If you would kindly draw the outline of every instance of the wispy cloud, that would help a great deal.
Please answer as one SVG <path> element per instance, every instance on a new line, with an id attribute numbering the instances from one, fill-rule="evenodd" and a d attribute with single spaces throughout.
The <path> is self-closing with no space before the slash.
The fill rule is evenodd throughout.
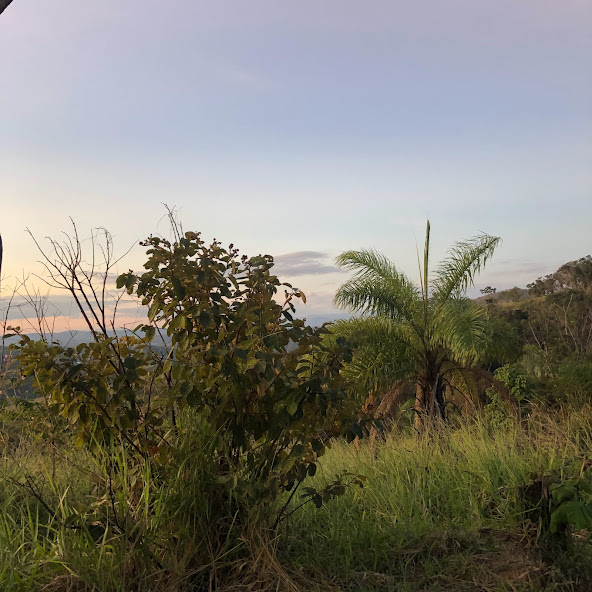
<path id="1" fill-rule="evenodd" d="M 297 251 L 277 256 L 274 259 L 277 273 L 281 275 L 292 276 L 315 275 L 322 275 L 341 272 L 342 270 L 330 264 L 331 258 L 327 253 L 315 251 Z"/>
<path id="2" fill-rule="evenodd" d="M 206 66 L 206 71 L 209 70 L 210 75 L 213 75 L 217 80 L 227 84 L 263 91 L 269 89 L 271 85 L 271 80 L 267 77 L 259 73 L 239 67 L 227 66 L 216 64 L 210 64 Z"/>

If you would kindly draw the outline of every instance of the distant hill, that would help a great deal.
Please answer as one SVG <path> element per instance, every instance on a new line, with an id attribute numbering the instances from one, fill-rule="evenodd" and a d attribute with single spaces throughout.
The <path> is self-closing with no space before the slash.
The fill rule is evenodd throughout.
<path id="1" fill-rule="evenodd" d="M 529 291 L 525 288 L 513 287 L 513 288 L 493 293 L 488 294 L 475 298 L 475 301 L 484 303 L 491 301 L 501 303 L 518 302 L 526 300 L 529 298 Z"/>
<path id="2" fill-rule="evenodd" d="M 58 342 L 64 346 L 74 347 L 82 343 L 86 343 L 92 341 L 92 334 L 88 331 L 67 331 L 63 332 L 58 332 L 53 334 L 51 341 Z M 13 337 L 6 340 L 7 343 L 15 343 L 18 341 L 18 337 Z M 35 340 L 40 337 L 36 334 L 32 333 L 27 335 Z"/>
<path id="3" fill-rule="evenodd" d="M 305 317 L 307 325 L 314 327 L 318 327 L 327 322 L 331 322 L 342 319 L 348 319 L 351 315 L 344 313 L 334 313 L 332 314 L 324 314 L 298 315 L 300 319 Z"/>
<path id="4" fill-rule="evenodd" d="M 66 331 L 53 333 L 52 341 L 58 342 L 64 346 L 70 347 L 74 347 L 82 343 L 87 343 L 93 340 L 92 335 L 90 331 Z M 305 318 L 308 325 L 314 327 L 318 327 L 327 322 L 331 322 L 340 319 L 349 318 L 349 315 L 336 313 L 334 314 L 327 314 L 297 315 L 300 318 Z M 19 337 L 15 337 L 5 340 L 8 344 L 17 342 Z M 34 334 L 29 334 L 33 340 L 39 337 Z M 120 334 L 123 335 L 123 330 Z"/>
<path id="5" fill-rule="evenodd" d="M 573 291 L 592 293 L 592 256 L 588 255 L 579 259 L 562 264 L 555 272 L 539 278 L 528 284 L 526 288 L 516 287 L 498 292 L 489 286 L 482 291 L 490 291 L 474 300 L 480 302 L 513 303 L 522 302 L 534 298 Z"/>

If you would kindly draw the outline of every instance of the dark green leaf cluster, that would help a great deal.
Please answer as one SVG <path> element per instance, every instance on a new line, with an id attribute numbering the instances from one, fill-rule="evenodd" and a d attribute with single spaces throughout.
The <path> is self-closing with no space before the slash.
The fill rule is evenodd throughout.
<path id="1" fill-rule="evenodd" d="M 32 377 L 38 391 L 46 397 L 51 408 L 56 410 L 73 425 L 78 434 L 78 443 L 104 444 L 124 441 L 138 453 L 144 454 L 157 443 L 156 429 L 162 422 L 162 418 L 157 418 L 146 405 L 149 384 L 157 367 L 155 356 L 145 340 L 134 337 L 100 339 L 95 342 L 81 344 L 75 347 L 64 347 L 58 343 L 48 343 L 43 340 L 34 340 L 23 334 L 19 348 L 19 357 L 24 375 Z"/>
<path id="2" fill-rule="evenodd" d="M 586 529 L 592 532 L 592 487 L 590 482 L 580 477 L 553 484 L 549 487 L 552 498 L 554 509 L 551 515 L 550 526 L 551 533 L 556 533 L 561 525 L 568 525 L 578 530 Z"/>
<path id="3" fill-rule="evenodd" d="M 589 462 L 587 461 L 577 476 L 568 478 L 562 478 L 555 473 L 533 474 L 531 482 L 521 488 L 521 494 L 522 500 L 526 507 L 526 515 L 532 519 L 538 518 L 543 534 L 551 534 L 551 541 L 558 543 L 565 548 L 569 547 L 571 543 L 571 531 L 574 529 L 578 531 L 585 530 L 592 531 L 592 484 L 585 474 Z"/>

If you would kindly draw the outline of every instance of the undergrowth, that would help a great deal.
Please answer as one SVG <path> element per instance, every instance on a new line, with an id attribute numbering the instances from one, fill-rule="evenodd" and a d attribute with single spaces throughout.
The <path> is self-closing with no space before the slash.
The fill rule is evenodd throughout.
<path id="1" fill-rule="evenodd" d="M 480 421 L 467 422 L 418 439 L 409 429 L 394 429 L 384 441 L 336 442 L 321 460 L 312 484 L 320 489 L 341 471 L 364 475 L 367 481 L 319 508 L 307 503 L 276 531 L 263 531 L 233 515 L 206 461 L 208 441 L 197 433 L 157 475 L 149 464 L 130 472 L 124 453 L 116 454 L 117 470 L 106 471 L 102 461 L 65 441 L 50 449 L 41 437 L 27 432 L 26 421 L 4 446 L 0 469 L 0 589 L 14 592 L 84 590 L 101 592 L 219 590 L 276 590 L 305 591 L 534 590 L 583 591 L 592 579 L 589 533 L 572 531 L 569 550 L 549 552 L 542 524 L 526 505 L 522 491 L 534 474 L 555 474 L 561 479 L 588 477 L 592 440 L 592 408 L 564 409 L 550 415 L 535 409 L 527 420 L 499 427 Z M 110 498 L 97 495 L 105 490 L 104 477 L 117 474 Z M 293 507 L 301 501 L 294 495 Z"/>

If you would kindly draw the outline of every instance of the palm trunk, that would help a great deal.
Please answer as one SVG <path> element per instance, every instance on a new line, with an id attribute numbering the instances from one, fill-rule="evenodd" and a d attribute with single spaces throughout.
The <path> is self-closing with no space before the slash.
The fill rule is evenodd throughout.
<path id="1" fill-rule="evenodd" d="M 435 424 L 446 421 L 446 417 L 444 395 L 444 384 L 439 373 L 436 373 L 435 378 L 430 380 L 424 379 L 418 381 L 416 389 L 415 415 L 414 426 L 417 432 L 421 433 Z"/>

